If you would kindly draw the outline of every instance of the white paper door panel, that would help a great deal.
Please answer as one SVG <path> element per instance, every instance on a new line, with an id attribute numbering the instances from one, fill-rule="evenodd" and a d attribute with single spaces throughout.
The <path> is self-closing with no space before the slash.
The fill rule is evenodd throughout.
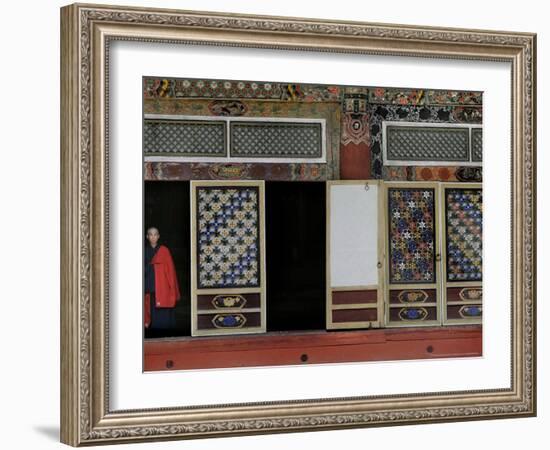
<path id="1" fill-rule="evenodd" d="M 331 287 L 378 285 L 378 186 L 374 184 L 338 184 L 330 187 L 330 273 Z"/>

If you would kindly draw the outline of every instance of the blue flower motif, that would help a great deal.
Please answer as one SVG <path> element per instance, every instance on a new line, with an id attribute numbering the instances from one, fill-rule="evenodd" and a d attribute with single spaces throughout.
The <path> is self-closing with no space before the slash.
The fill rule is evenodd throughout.
<path id="1" fill-rule="evenodd" d="M 222 324 L 225 326 L 230 327 L 237 325 L 237 321 L 235 317 L 233 316 L 224 316 L 222 320 Z"/>

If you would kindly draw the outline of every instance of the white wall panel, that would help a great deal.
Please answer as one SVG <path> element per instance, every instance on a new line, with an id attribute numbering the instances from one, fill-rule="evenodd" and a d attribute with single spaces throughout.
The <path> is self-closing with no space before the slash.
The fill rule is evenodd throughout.
<path id="1" fill-rule="evenodd" d="M 330 186 L 330 239 L 331 287 L 360 286 L 378 284 L 378 256 L 377 252 L 378 244 L 378 186 L 373 184 L 358 183 L 360 184 L 338 184 Z"/>

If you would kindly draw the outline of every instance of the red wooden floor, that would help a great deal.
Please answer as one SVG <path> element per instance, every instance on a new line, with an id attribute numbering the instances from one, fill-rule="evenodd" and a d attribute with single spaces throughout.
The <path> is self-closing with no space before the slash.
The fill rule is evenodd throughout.
<path id="1" fill-rule="evenodd" d="M 144 346 L 144 370 L 148 371 L 283 365 L 371 361 L 482 356 L 482 329 L 480 325 L 398 329 L 357 330 L 349 331 L 325 331 L 259 334 L 238 336 L 150 339 L 146 340 Z"/>

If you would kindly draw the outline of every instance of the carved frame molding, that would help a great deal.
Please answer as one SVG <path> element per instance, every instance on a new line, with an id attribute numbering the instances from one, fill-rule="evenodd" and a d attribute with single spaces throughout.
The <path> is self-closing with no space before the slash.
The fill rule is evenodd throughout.
<path id="1" fill-rule="evenodd" d="M 524 33 L 333 21 L 313 19 L 75 4 L 61 8 L 61 417 L 61 441 L 74 446 L 149 440 L 191 438 L 449 421 L 528 416 L 536 415 L 535 288 L 536 284 L 535 137 L 536 34 Z M 511 388 L 506 389 L 331 399 L 319 399 L 201 407 L 166 408 L 150 410 L 111 411 L 109 407 L 108 364 L 108 238 L 108 111 L 106 107 L 108 79 L 109 43 L 114 40 L 127 40 L 266 48 L 462 59 L 508 61 L 512 67 L 512 318 Z"/>

